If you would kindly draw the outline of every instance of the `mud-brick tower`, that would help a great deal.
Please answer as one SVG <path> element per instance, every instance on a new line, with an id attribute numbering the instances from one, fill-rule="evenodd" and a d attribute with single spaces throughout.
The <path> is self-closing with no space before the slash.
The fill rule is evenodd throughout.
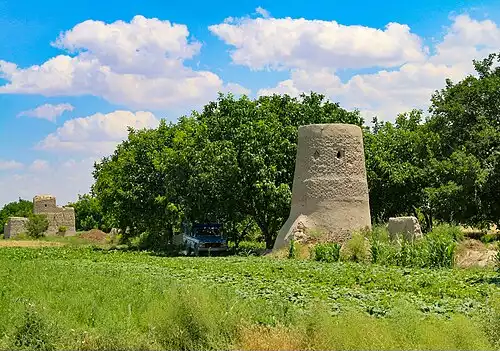
<path id="1" fill-rule="evenodd" d="M 35 214 L 44 214 L 47 218 L 49 222 L 49 226 L 46 233 L 49 235 L 57 233 L 60 227 L 64 226 L 67 230 L 66 234 L 72 234 L 76 232 L 75 223 L 75 212 L 73 207 L 61 207 L 57 206 L 55 197 L 51 195 L 38 195 L 33 198 L 33 210 Z"/>
<path id="2" fill-rule="evenodd" d="M 291 211 L 288 219 L 279 232 L 273 249 L 278 249 L 287 245 L 292 238 L 307 238 L 311 232 L 320 233 L 319 241 L 333 241 L 342 243 L 350 237 L 353 231 L 366 228 L 371 228 L 368 187 L 366 174 L 362 131 L 359 126 L 347 124 L 314 124 L 299 127 L 297 153 L 292 192 L 292 198 Z"/>

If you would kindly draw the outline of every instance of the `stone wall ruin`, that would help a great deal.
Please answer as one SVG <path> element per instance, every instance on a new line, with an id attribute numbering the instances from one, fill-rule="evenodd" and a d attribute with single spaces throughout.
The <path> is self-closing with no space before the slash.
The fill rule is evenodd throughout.
<path id="1" fill-rule="evenodd" d="M 34 214 L 45 214 L 49 222 L 49 226 L 46 232 L 49 235 L 58 233 L 60 227 L 64 225 L 67 229 L 66 234 L 72 234 L 76 232 L 75 215 L 74 208 L 70 207 L 61 207 L 57 206 L 55 197 L 51 195 L 38 195 L 33 198 L 33 210 Z"/>
<path id="2" fill-rule="evenodd" d="M 14 238 L 18 236 L 19 234 L 26 233 L 26 224 L 28 221 L 28 219 L 23 217 L 9 217 L 6 224 L 4 226 L 4 237 L 5 239 Z"/>
<path id="3" fill-rule="evenodd" d="M 389 235 L 392 240 L 397 239 L 398 236 L 408 241 L 413 241 L 416 239 L 422 238 L 423 236 L 417 217 L 409 216 L 411 217 L 393 217 L 389 218 L 388 229 Z"/>
<path id="4" fill-rule="evenodd" d="M 363 137 L 361 128 L 355 125 L 345 124 L 313 124 L 299 127 L 296 162 L 292 192 L 292 204 L 290 214 L 288 219 L 279 232 L 273 249 L 285 247 L 292 238 L 307 240 L 308 230 L 322 233 L 317 241 L 332 241 L 342 243 L 351 237 L 353 230 L 371 229 L 371 222 L 363 143 Z"/>

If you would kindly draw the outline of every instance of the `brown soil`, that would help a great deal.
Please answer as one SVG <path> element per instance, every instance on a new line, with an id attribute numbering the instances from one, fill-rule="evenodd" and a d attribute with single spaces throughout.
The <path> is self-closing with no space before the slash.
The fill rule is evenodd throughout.
<path id="1" fill-rule="evenodd" d="M 79 237 L 93 242 L 100 243 L 104 243 L 106 239 L 107 234 L 104 232 L 100 230 L 96 229 L 92 229 L 92 230 L 82 233 Z"/>
<path id="2" fill-rule="evenodd" d="M 496 250 L 489 246 L 488 246 L 477 240 L 472 239 L 468 239 L 463 241 L 459 246 L 457 250 L 456 262 L 458 267 L 482 267 L 489 266 L 494 264 L 494 258 L 497 252 Z"/>
<path id="3" fill-rule="evenodd" d="M 0 247 L 51 247 L 62 246 L 65 244 L 58 242 L 48 242 L 42 241 L 22 240 L 0 240 Z"/>

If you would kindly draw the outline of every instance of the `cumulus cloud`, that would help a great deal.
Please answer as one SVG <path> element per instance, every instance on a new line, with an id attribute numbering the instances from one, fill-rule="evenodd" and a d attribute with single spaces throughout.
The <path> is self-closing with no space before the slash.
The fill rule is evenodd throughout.
<path id="1" fill-rule="evenodd" d="M 41 94 L 47 96 L 61 96 L 92 95 L 104 98 L 110 102 L 133 108 L 172 109 L 181 106 L 196 104 L 216 96 L 217 91 L 224 89 L 224 83 L 217 75 L 209 71 L 199 71 L 191 69 L 184 64 L 185 60 L 191 59 L 200 52 L 201 44 L 189 38 L 189 32 L 186 26 L 155 18 L 146 18 L 142 16 L 135 16 L 130 22 L 118 21 L 111 23 L 105 23 L 101 21 L 88 20 L 61 34 L 51 45 L 67 52 L 52 58 L 40 65 L 22 68 L 13 63 L 0 60 L 0 77 L 9 82 L 0 87 L 0 93 Z"/>
<path id="2" fill-rule="evenodd" d="M 13 160 L 1 160 L 0 158 L 0 171 L 15 170 L 23 168 L 25 166 L 21 163 Z"/>
<path id="3" fill-rule="evenodd" d="M 65 205 L 69 202 L 77 200 L 77 195 L 89 192 L 92 181 L 92 171 L 95 158 L 85 158 L 80 160 L 68 159 L 50 163 L 45 160 L 37 160 L 33 162 L 31 166 L 23 171 L 19 171 L 13 175 L 11 174 L 0 174 L 0 207 L 4 204 L 13 201 L 17 201 L 19 197 L 30 200 L 37 194 L 54 194 L 57 198 L 58 204 Z M 38 168 L 42 165 L 42 169 Z"/>
<path id="4" fill-rule="evenodd" d="M 403 64 L 409 61 L 424 61 L 426 49 L 422 44 L 421 38 L 411 32 L 409 26 L 397 23 L 388 23 L 384 30 L 356 25 L 346 26 L 333 21 L 294 19 L 288 17 L 279 19 L 275 18 L 248 18 L 227 20 L 223 23 L 210 26 L 209 30 L 234 49 L 231 54 L 232 60 L 236 63 L 257 70 L 264 69 L 315 68 L 336 68 L 390 67 Z"/>
<path id="5" fill-rule="evenodd" d="M 17 116 L 18 117 L 24 116 L 37 118 L 44 119 L 48 120 L 52 122 L 56 122 L 56 119 L 61 116 L 64 112 L 68 111 L 72 111 L 75 109 L 71 104 L 66 103 L 54 105 L 52 104 L 45 104 L 37 107 L 33 109 L 20 112 Z"/>
<path id="6" fill-rule="evenodd" d="M 141 111 L 135 113 L 128 111 L 119 110 L 106 114 L 97 113 L 91 116 L 78 118 L 67 121 L 53 133 L 50 134 L 37 145 L 37 149 L 61 152 L 79 152 L 84 154 L 101 155 L 110 154 L 121 141 L 127 138 L 128 133 L 127 128 L 132 127 L 136 129 L 149 128 L 157 127 L 159 122 L 152 113 Z"/>
<path id="7" fill-rule="evenodd" d="M 289 79 L 278 83 L 275 87 L 262 88 L 256 94 L 261 95 L 266 95 L 274 93 L 297 95 L 302 92 L 315 91 L 323 93 L 333 100 L 340 102 L 342 106 L 352 109 L 359 109 L 367 120 L 376 115 L 386 120 L 394 120 L 397 114 L 414 108 L 427 109 L 431 95 L 434 91 L 443 88 L 447 78 L 457 81 L 474 72 L 472 60 L 484 58 L 491 52 L 497 52 L 500 45 L 500 27 L 490 20 L 477 21 L 466 15 L 461 15 L 452 19 L 452 24 L 447 30 L 445 35 L 433 48 L 432 53 L 427 54 L 424 60 L 419 59 L 409 59 L 406 63 L 367 74 L 355 74 L 344 82 L 338 77 L 338 71 L 329 64 L 322 67 L 303 67 L 299 64 L 291 67 Z"/>

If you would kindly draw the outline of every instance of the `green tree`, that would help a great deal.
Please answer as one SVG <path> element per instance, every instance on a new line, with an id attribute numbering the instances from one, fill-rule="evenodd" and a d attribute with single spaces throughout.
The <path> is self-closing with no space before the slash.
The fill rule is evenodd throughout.
<path id="1" fill-rule="evenodd" d="M 33 212 L 33 202 L 29 201 L 19 198 L 19 201 L 11 202 L 3 206 L 3 207 L 0 211 L 0 233 L 3 233 L 4 227 L 9 217 L 29 217 Z"/>
<path id="2" fill-rule="evenodd" d="M 43 236 L 45 231 L 47 231 L 47 230 L 49 226 L 49 222 L 45 214 L 33 214 L 29 216 L 29 220 L 26 224 L 26 229 L 28 233 L 29 236 L 33 238 L 38 238 Z"/>
<path id="3" fill-rule="evenodd" d="M 110 227 L 107 219 L 97 198 L 89 194 L 80 195 L 79 193 L 78 200 L 74 203 L 67 204 L 75 209 L 75 213 L 76 231 L 84 231 L 96 228 L 107 231 Z"/>
<path id="4" fill-rule="evenodd" d="M 323 95 L 312 93 L 308 95 L 302 94 L 298 99 L 285 95 L 263 96 L 254 101 L 244 97 L 236 99 L 231 95 L 220 95 L 217 101 L 207 104 L 201 113 L 194 113 L 209 141 L 205 149 L 215 147 L 219 150 L 217 158 L 225 154 L 223 163 L 227 166 L 214 167 L 212 174 L 224 172 L 224 177 L 213 177 L 214 194 L 219 194 L 218 208 L 221 213 L 231 213 L 231 217 L 237 223 L 249 216 L 256 222 L 262 232 L 267 248 L 272 248 L 277 233 L 289 214 L 296 153 L 298 129 L 300 125 L 320 123 L 348 123 L 360 125 L 364 122 L 357 111 L 349 112 L 343 109 L 337 104 L 327 101 Z"/>
<path id="5" fill-rule="evenodd" d="M 432 95 L 431 115 L 427 123 L 429 129 L 438 135 L 440 139 L 439 147 L 436 151 L 436 156 L 441 162 L 441 187 L 437 188 L 437 193 L 432 196 L 445 207 L 440 212 L 451 214 L 448 219 L 465 224 L 484 227 L 490 224 L 500 224 L 500 200 L 497 194 L 500 184 L 500 69 L 497 65 L 500 61 L 500 54 L 491 54 L 487 58 L 474 62 L 476 75 L 471 75 L 456 84 L 447 79 L 445 88 Z"/>
<path id="6" fill-rule="evenodd" d="M 127 139 L 117 147 L 113 155 L 104 158 L 96 164 L 93 174 L 96 181 L 91 190 L 101 205 L 103 212 L 110 216 L 113 225 L 124 230 L 124 238 L 140 235 L 144 233 L 155 236 L 154 242 L 160 242 L 169 243 L 181 215 L 183 202 L 177 195 L 177 191 L 185 180 L 184 155 L 174 149 L 177 144 L 182 151 L 183 134 L 190 129 L 186 126 L 179 127 L 168 125 L 162 120 L 158 128 L 149 130 L 139 130 L 129 129 L 129 134 Z"/>
<path id="7" fill-rule="evenodd" d="M 370 193 L 371 216 L 375 222 L 386 222 L 390 216 L 409 215 L 414 215 L 418 217 L 423 217 L 425 230 L 429 230 L 432 226 L 432 208 L 429 204 L 429 200 L 425 190 L 432 183 L 428 173 L 433 157 L 433 149 L 437 141 L 436 136 L 428 131 L 422 120 L 422 111 L 415 110 L 408 113 L 400 114 L 394 124 L 389 122 L 381 123 L 374 119 L 372 131 L 366 130 L 364 138 L 366 166 Z"/>
<path id="8" fill-rule="evenodd" d="M 128 226 L 130 237 L 148 232 L 168 242 L 183 220 L 198 222 L 215 221 L 220 222 L 235 241 L 246 233 L 253 222 L 258 225 L 268 248 L 272 247 L 277 233 L 289 213 L 296 150 L 298 125 L 314 123 L 351 123 L 362 125 L 362 120 L 357 111 L 349 112 L 328 101 L 321 95 L 312 93 L 298 98 L 277 95 L 251 100 L 244 96 L 236 100 L 231 94 L 219 96 L 217 100 L 206 105 L 201 112 L 193 112 L 191 116 L 184 116 L 175 124 L 162 121 L 157 129 L 149 130 L 130 130 L 128 138 L 118 146 L 113 155 L 106 157 L 95 165 L 93 192 L 101 203 L 104 212 L 109 212 L 122 230 Z"/>

